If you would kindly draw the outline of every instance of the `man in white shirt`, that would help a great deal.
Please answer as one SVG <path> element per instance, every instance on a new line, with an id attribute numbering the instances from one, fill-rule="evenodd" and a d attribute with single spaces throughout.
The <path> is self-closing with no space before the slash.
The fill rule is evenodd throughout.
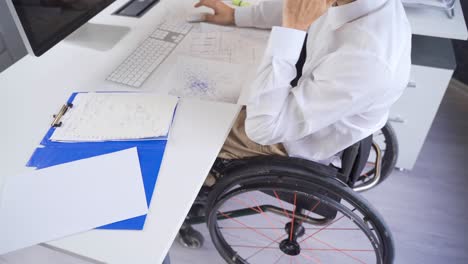
<path id="1" fill-rule="evenodd" d="M 195 7 L 205 6 L 214 9 L 214 14 L 205 15 L 205 21 L 225 25 L 235 25 L 245 27 L 272 28 L 267 50 L 251 89 L 251 93 L 246 109 L 242 111 L 219 157 L 230 159 L 261 155 L 287 155 L 326 163 L 344 149 L 376 132 L 386 124 L 390 107 L 401 95 L 408 82 L 411 62 L 411 32 L 401 0 L 266 0 L 257 5 L 234 9 L 218 0 L 201 0 Z M 303 55 L 307 54 L 305 64 L 296 66 L 302 51 Z"/>

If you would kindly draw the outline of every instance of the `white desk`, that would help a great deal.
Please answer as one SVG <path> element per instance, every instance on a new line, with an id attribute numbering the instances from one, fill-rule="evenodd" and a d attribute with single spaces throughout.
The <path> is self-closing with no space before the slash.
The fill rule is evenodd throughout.
<path id="1" fill-rule="evenodd" d="M 68 43 L 62 43 L 40 58 L 26 57 L 0 75 L 0 87 L 2 94 L 0 105 L 2 150 L 0 154 L 0 188 L 5 177 L 23 172 L 30 169 L 23 167 L 47 130 L 53 115 L 73 91 L 89 91 L 98 90 L 111 91 L 132 89 L 105 81 L 106 76 L 143 40 L 153 31 L 160 20 L 168 11 L 167 4 L 186 4 L 187 8 L 191 8 L 191 1 L 163 1 L 140 19 L 109 16 L 127 0 L 119 0 L 91 21 L 97 23 L 128 26 L 133 29 L 116 47 L 106 52 L 100 52 L 75 46 Z M 168 251 L 185 217 L 221 147 L 239 110 L 239 106 L 230 104 L 205 102 L 187 99 L 180 102 L 159 176 L 144 231 L 117 231 L 95 230 L 50 243 L 49 245 L 102 262 L 115 264 L 120 263 L 156 264 L 161 262 Z M 174 60 L 174 55 L 147 81 L 141 90 L 166 93 L 167 89 L 158 85 Z"/>

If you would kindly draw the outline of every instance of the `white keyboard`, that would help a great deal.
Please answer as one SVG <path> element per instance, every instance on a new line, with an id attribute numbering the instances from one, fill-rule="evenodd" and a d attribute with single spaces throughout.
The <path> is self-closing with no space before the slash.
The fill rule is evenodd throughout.
<path id="1" fill-rule="evenodd" d="M 143 84 L 157 67 L 166 59 L 189 32 L 192 29 L 192 25 L 187 23 L 163 23 L 151 34 L 149 38 L 144 41 L 132 54 L 107 77 L 107 80 L 118 83 L 138 88 Z"/>

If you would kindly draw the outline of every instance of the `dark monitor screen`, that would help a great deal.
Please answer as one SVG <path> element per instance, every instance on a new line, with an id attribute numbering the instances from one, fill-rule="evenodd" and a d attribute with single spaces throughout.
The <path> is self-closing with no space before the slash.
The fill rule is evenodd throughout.
<path id="1" fill-rule="evenodd" d="M 33 52 L 36 56 L 40 56 L 81 26 L 116 0 L 12 0 L 13 3 L 26 35 Z"/>

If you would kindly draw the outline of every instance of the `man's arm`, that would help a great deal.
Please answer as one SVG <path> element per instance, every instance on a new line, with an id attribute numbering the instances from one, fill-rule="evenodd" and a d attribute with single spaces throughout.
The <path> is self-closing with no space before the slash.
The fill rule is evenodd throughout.
<path id="1" fill-rule="evenodd" d="M 204 21 L 224 25 L 234 25 L 245 27 L 270 28 L 274 26 L 281 26 L 282 20 L 283 0 L 271 0 L 263 1 L 257 5 L 246 7 L 241 7 L 234 9 L 223 2 L 219 0 L 202 0 L 195 5 L 196 8 L 203 6 L 210 8 L 214 10 L 214 14 L 205 14 Z"/>
<path id="2" fill-rule="evenodd" d="M 372 105 L 373 98 L 384 92 L 386 83 L 390 83 L 390 71 L 386 64 L 378 58 L 364 52 L 343 50 L 329 55 L 312 73 L 305 73 L 297 87 L 291 88 L 290 81 L 296 77 L 296 69 L 295 65 L 299 57 L 306 32 L 280 27 L 274 27 L 269 41 L 269 45 L 256 79 L 252 85 L 247 107 L 246 132 L 250 139 L 262 145 L 268 145 L 299 140 L 339 121 L 358 113 Z"/>
<path id="3" fill-rule="evenodd" d="M 383 91 L 384 83 L 389 80 L 390 73 L 386 64 L 376 57 L 361 51 L 342 49 L 327 56 L 314 70 L 304 76 L 297 87 L 293 88 L 289 84 L 297 74 L 295 65 L 299 58 L 307 31 L 311 24 L 321 17 L 336 0 L 284 0 L 283 17 L 282 27 L 274 27 L 271 34 L 266 54 L 256 79 L 253 85 L 247 107 L 246 134 L 254 141 L 260 144 L 266 145 L 299 140 L 360 111 L 371 105 L 373 98 Z"/>
<path id="4" fill-rule="evenodd" d="M 271 28 L 274 26 L 281 26 L 282 22 L 283 4 L 283 0 L 271 0 L 267 1 L 263 1 L 256 5 L 251 6 L 247 7 L 240 7 L 235 10 L 235 23 L 237 26 L 244 27 Z"/>

